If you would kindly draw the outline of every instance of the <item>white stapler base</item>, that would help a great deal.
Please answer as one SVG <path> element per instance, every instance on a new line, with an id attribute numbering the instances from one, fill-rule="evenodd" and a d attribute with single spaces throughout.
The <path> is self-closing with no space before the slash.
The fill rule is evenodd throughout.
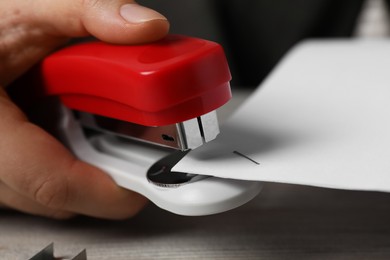
<path id="1" fill-rule="evenodd" d="M 261 191 L 261 183 L 257 182 L 225 179 L 214 177 L 210 177 L 177 187 L 166 188 L 157 186 L 149 182 L 146 175 L 149 168 L 156 162 L 165 156 L 169 155 L 169 151 L 156 149 L 146 146 L 123 142 L 108 135 L 101 135 L 89 140 L 87 140 L 79 124 L 74 118 L 72 113 L 68 109 L 64 108 L 61 125 L 61 131 L 63 135 L 63 139 L 78 158 L 95 166 L 101 169 L 111 176 L 118 185 L 125 188 L 139 193 L 146 197 L 158 206 L 164 209 L 180 215 L 196 216 L 213 214 L 229 210 L 239 206 L 247 202 L 256 196 Z"/>

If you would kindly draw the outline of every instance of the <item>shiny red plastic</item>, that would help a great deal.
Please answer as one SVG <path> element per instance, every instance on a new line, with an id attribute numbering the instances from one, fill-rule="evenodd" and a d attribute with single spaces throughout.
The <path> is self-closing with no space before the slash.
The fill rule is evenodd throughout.
<path id="1" fill-rule="evenodd" d="M 231 98 L 229 82 L 231 78 L 226 59 L 221 46 L 213 42 L 200 39 L 176 35 L 170 35 L 164 39 L 151 44 L 132 46 L 111 45 L 100 42 L 86 43 L 72 46 L 61 50 L 49 56 L 42 62 L 41 73 L 45 94 L 59 96 L 63 103 L 70 108 L 99 115 L 150 126 L 166 125 L 183 121 L 209 112 L 221 106 Z"/>

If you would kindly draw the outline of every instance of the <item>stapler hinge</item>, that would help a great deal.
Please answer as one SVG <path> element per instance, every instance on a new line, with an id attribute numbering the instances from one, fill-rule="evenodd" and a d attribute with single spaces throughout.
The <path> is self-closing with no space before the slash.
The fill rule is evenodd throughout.
<path id="1" fill-rule="evenodd" d="M 204 115 L 182 122 L 174 124 L 162 126 L 145 126 L 111 118 L 89 114 L 84 112 L 77 112 L 82 126 L 102 132 L 110 133 L 135 140 L 149 143 L 161 146 L 168 147 L 184 151 L 197 148 L 203 144 L 216 138 L 219 133 L 219 127 L 216 112 L 215 110 Z"/>

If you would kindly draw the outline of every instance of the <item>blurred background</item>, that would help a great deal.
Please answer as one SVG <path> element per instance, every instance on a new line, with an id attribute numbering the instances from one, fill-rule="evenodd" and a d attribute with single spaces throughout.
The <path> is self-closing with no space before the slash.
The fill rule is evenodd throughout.
<path id="1" fill-rule="evenodd" d="M 171 33 L 190 35 L 219 42 L 224 48 L 228 58 L 233 78 L 232 85 L 243 87 L 256 87 L 266 76 L 285 53 L 298 42 L 308 38 L 373 37 L 384 37 L 389 35 L 388 1 L 384 0 L 293 0 L 243 0 L 239 1 L 229 0 L 186 0 L 174 1 L 152 0 L 138 0 L 140 4 L 154 8 L 166 16 L 171 21 Z"/>

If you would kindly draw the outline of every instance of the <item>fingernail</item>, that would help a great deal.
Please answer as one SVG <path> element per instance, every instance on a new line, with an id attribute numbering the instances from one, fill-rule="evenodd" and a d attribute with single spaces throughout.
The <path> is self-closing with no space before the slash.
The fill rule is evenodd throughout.
<path id="1" fill-rule="evenodd" d="M 164 16 L 157 12 L 151 9 L 142 6 L 137 4 L 126 4 L 120 7 L 120 14 L 124 19 L 130 23 L 141 23 L 150 21 L 155 20 L 168 20 Z"/>

